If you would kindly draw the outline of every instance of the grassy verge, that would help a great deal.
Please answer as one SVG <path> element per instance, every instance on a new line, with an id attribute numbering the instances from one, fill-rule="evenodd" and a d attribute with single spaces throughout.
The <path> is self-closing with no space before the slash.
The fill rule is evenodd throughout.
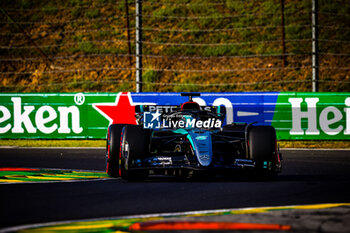
<path id="1" fill-rule="evenodd" d="M 105 140 L 0 140 L 0 146 L 21 147 L 105 147 L 106 143 Z M 324 148 L 345 149 L 350 149 L 350 141 L 279 141 L 280 148 Z"/>
<path id="2" fill-rule="evenodd" d="M 279 141 L 280 148 L 322 148 L 341 149 L 350 149 L 350 141 Z"/>

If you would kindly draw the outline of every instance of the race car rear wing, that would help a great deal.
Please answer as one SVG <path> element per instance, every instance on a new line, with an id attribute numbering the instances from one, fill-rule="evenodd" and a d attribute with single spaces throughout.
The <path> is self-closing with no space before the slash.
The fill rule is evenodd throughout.
<path id="1" fill-rule="evenodd" d="M 141 114 L 145 112 L 157 112 L 157 111 L 162 114 L 167 114 L 181 110 L 181 106 L 173 105 L 136 105 L 135 107 L 135 111 L 137 114 Z M 200 110 L 210 112 L 216 114 L 220 117 L 225 115 L 226 114 L 226 110 L 225 107 L 219 106 L 200 106 Z"/>

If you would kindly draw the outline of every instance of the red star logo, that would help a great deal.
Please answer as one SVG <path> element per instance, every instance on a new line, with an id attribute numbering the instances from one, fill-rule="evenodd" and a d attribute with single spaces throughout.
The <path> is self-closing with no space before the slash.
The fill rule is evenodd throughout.
<path id="1" fill-rule="evenodd" d="M 130 93 L 126 92 L 118 93 L 115 103 L 103 103 L 93 104 L 93 107 L 101 114 L 106 118 L 109 120 L 110 124 L 137 124 L 135 116 L 135 106 L 133 103 Z"/>

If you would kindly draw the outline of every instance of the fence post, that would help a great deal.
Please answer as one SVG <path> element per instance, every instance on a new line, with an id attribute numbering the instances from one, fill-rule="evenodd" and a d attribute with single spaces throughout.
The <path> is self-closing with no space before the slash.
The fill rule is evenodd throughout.
<path id="1" fill-rule="evenodd" d="M 136 92 L 142 92 L 142 0 L 136 0 Z"/>
<path id="2" fill-rule="evenodd" d="M 130 30 L 129 17 L 128 0 L 125 0 L 125 4 L 126 16 L 127 34 L 128 42 L 128 48 L 129 64 L 131 68 L 132 65 L 131 48 L 130 34 Z"/>
<path id="3" fill-rule="evenodd" d="M 283 63 L 283 67 L 287 66 L 286 65 L 286 59 L 285 52 L 286 54 L 285 41 L 285 29 L 284 12 L 284 0 L 281 0 L 281 19 L 282 35 L 282 51 L 283 57 L 282 55 Z"/>
<path id="4" fill-rule="evenodd" d="M 318 92 L 319 87 L 319 60 L 318 53 L 319 55 L 318 40 L 318 0 L 312 0 L 312 92 Z"/>

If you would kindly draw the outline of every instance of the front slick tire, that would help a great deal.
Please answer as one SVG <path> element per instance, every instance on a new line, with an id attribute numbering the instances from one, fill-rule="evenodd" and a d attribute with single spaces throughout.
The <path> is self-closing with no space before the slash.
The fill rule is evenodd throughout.
<path id="1" fill-rule="evenodd" d="M 119 164 L 120 144 L 120 138 L 122 130 L 125 125 L 126 124 L 113 124 L 109 126 L 108 131 L 107 137 L 106 156 L 106 171 L 109 176 L 114 177 L 118 177 L 119 175 Z"/>
<path id="2" fill-rule="evenodd" d="M 138 166 L 137 162 L 141 162 L 145 158 L 147 157 L 149 152 L 150 139 L 151 133 L 150 135 L 150 130 L 146 130 L 141 127 L 143 126 L 133 125 L 128 125 L 123 128 L 121 138 L 122 136 L 121 160 L 121 164 L 120 168 L 121 178 L 125 180 L 136 181 L 140 180 L 144 180 L 149 176 L 149 171 L 145 170 L 135 170 L 131 169 Z"/>
<path id="3" fill-rule="evenodd" d="M 257 126 L 252 128 L 249 132 L 249 149 L 250 159 L 254 160 L 257 166 L 256 171 L 258 178 L 273 180 L 277 177 L 277 173 L 275 170 L 276 162 L 275 158 L 276 152 L 276 133 L 274 128 L 270 126 Z"/>

